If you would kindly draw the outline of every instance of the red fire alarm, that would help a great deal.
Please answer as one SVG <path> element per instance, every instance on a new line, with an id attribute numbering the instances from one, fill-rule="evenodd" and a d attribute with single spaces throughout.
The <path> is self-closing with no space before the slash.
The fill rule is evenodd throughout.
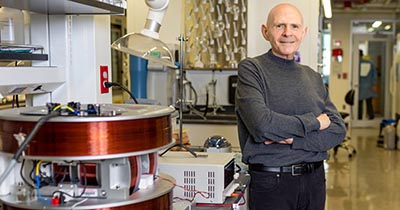
<path id="1" fill-rule="evenodd" d="M 332 56 L 336 57 L 339 56 L 343 56 L 343 50 L 340 48 L 335 48 L 337 49 L 333 49 L 332 52 Z"/>

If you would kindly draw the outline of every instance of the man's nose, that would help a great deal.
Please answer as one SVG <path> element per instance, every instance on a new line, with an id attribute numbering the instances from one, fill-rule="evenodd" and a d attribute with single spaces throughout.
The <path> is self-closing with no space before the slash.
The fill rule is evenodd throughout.
<path id="1" fill-rule="evenodd" d="M 283 33 L 283 35 L 287 36 L 291 35 L 293 31 L 292 30 L 290 27 L 285 27 Z"/>

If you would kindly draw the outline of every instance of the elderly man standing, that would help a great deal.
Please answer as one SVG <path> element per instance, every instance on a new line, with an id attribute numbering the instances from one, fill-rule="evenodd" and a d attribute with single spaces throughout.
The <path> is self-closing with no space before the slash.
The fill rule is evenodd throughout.
<path id="1" fill-rule="evenodd" d="M 239 64 L 236 97 L 236 112 L 238 120 L 238 130 L 243 162 L 249 165 L 251 180 L 249 190 L 249 205 L 251 210 L 319 210 L 324 209 L 326 192 L 323 162 L 328 156 L 327 151 L 341 143 L 345 136 L 346 129 L 343 120 L 332 102 L 319 74 L 309 67 L 295 62 L 294 57 L 307 31 L 304 25 L 302 15 L 298 9 L 292 5 L 287 3 L 274 6 L 268 15 L 266 24 L 261 25 L 262 36 L 273 46 L 268 52 L 253 58 L 247 58 Z"/>

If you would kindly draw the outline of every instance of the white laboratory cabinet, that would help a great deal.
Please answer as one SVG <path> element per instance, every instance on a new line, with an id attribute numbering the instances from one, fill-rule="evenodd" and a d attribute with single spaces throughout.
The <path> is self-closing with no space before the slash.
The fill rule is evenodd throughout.
<path id="1" fill-rule="evenodd" d="M 27 106 L 43 105 L 47 102 L 66 103 L 70 101 L 85 103 L 112 103 L 111 89 L 106 93 L 101 93 L 100 88 L 100 75 L 100 67 L 107 70 L 107 76 L 111 81 L 111 60 L 110 15 L 117 14 L 124 14 L 126 6 L 126 1 L 122 0 L 109 1 L 91 0 L 16 0 L 12 1 L 0 0 L 0 6 L 23 10 L 25 14 L 25 44 L 44 47 L 41 53 L 48 56 L 47 60 L 31 60 L 32 65 L 11 67 L 0 66 L 0 91 L 1 95 L 25 94 Z"/>

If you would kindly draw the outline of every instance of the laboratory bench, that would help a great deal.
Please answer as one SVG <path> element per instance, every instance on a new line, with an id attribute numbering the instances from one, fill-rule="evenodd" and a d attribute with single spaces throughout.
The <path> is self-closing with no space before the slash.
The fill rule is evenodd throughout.
<path id="1" fill-rule="evenodd" d="M 195 108 L 190 109 L 190 108 L 185 112 L 183 112 L 182 118 L 182 122 L 185 124 L 214 124 L 231 125 L 235 125 L 237 124 L 237 120 L 236 115 L 234 111 L 234 106 L 228 105 L 226 106 L 221 106 L 216 109 L 216 111 L 215 112 L 213 108 L 208 108 L 206 113 L 205 111 L 205 107 L 200 106 Z"/>
<path id="2" fill-rule="evenodd" d="M 239 148 L 239 143 L 237 129 L 237 120 L 233 105 L 225 105 L 221 107 L 224 109 L 219 109 L 214 113 L 212 108 L 209 107 L 205 116 L 204 115 L 204 107 L 200 106 L 196 107 L 196 111 L 188 111 L 183 113 L 182 117 L 183 127 L 187 132 L 192 146 L 203 146 L 206 140 L 210 137 L 215 135 L 219 135 L 225 137 L 231 144 L 233 148 Z"/>

